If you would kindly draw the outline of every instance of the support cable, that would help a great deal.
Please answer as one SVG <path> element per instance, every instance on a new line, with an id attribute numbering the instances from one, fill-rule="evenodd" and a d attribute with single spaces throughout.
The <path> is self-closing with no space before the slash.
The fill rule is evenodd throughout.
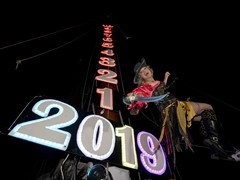
<path id="1" fill-rule="evenodd" d="M 200 90 L 193 87 L 189 86 L 190 88 L 208 97 L 210 97 L 210 98 L 215 100 L 233 109 L 239 112 L 240 112 L 240 109 L 230 104 L 225 102 L 222 100 L 215 97 Z"/>
<path id="2" fill-rule="evenodd" d="M 18 68 L 19 64 L 20 64 L 24 61 L 26 61 L 37 57 L 48 53 L 61 48 L 75 41 L 89 33 L 91 30 L 90 30 L 86 32 L 85 33 L 80 35 L 81 36 L 78 36 L 70 41 L 59 46 L 49 50 L 42 53 L 37 54 L 33 56 L 23 59 L 19 60 L 16 61 L 16 69 Z"/>
<path id="3" fill-rule="evenodd" d="M 53 32 L 43 35 L 29 39 L 16 43 L 2 47 L 0 47 L 0 50 L 2 50 L 12 47 L 22 44 L 35 40 L 39 39 L 52 35 L 62 32 L 72 29 L 74 29 L 78 27 L 83 25 L 84 24 L 80 24 L 78 25 L 77 25 L 70 27 L 60 30 Z M 86 22 L 85 24 L 87 24 Z"/>
<path id="4" fill-rule="evenodd" d="M 88 76 L 90 71 L 90 67 L 92 63 L 93 58 L 95 51 L 95 50 L 97 46 L 97 41 L 96 41 L 93 49 L 91 55 L 88 65 L 87 69 L 86 76 L 84 83 L 82 97 L 81 105 L 81 109 L 85 108 L 84 107 L 84 103 L 85 105 L 84 100 L 84 96 L 86 88 L 86 85 L 88 80 Z M 92 88 L 91 92 L 92 94 L 94 83 L 95 81 L 93 80 Z M 91 99 L 90 97 L 89 100 L 89 104 L 90 106 Z M 88 108 L 89 110 L 89 107 Z"/>

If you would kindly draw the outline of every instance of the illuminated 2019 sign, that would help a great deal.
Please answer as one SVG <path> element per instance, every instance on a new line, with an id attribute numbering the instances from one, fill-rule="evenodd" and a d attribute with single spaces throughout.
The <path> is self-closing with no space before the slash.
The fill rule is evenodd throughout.
<path id="1" fill-rule="evenodd" d="M 165 155 L 161 146 L 154 154 L 154 146 L 158 141 L 156 137 L 149 133 L 144 131 L 140 131 L 136 135 L 132 127 L 128 126 L 117 126 L 102 116 L 90 114 L 85 116 L 80 113 L 73 107 L 60 101 L 52 99 L 39 99 L 30 106 L 34 118 L 26 120 L 15 125 L 8 135 L 18 138 L 29 141 L 46 146 L 64 151 L 71 151 L 71 149 L 78 149 L 80 154 L 93 159 L 100 160 L 117 161 L 112 158 L 118 146 L 120 149 L 121 162 L 114 162 L 122 166 L 137 169 L 139 168 L 138 158 L 140 160 L 141 164 L 148 172 L 159 175 L 163 174 L 166 169 L 166 162 Z M 76 127 L 76 131 L 67 130 L 68 127 Z M 71 144 L 71 148 L 69 148 L 69 144 Z"/>
<path id="2" fill-rule="evenodd" d="M 145 131 L 140 131 L 136 133 L 131 126 L 122 126 L 101 116 L 78 111 L 73 107 L 60 101 L 52 99 L 43 99 L 39 98 L 33 102 L 29 106 L 31 109 L 26 110 L 27 117 L 19 118 L 20 122 L 17 123 L 9 133 L 10 136 L 64 151 L 68 151 L 85 157 L 114 163 L 128 168 L 145 170 L 151 173 L 159 175 L 163 174 L 166 170 L 166 162 L 165 155 L 161 146 L 155 153 L 154 150 L 154 145 L 159 141 L 156 137 Z M 104 83 L 108 83 L 108 85 L 101 88 L 97 88 L 96 92 L 101 95 L 100 101 L 100 107 L 109 110 L 113 110 L 113 90 L 109 84 L 114 85 L 118 85 L 117 73 L 113 71 L 116 66 L 113 49 L 112 30 L 113 26 L 109 25 L 103 25 L 104 29 L 102 47 L 106 48 L 101 51 L 101 56 L 98 63 L 103 67 L 97 70 L 98 74 L 95 78 L 96 80 Z"/>

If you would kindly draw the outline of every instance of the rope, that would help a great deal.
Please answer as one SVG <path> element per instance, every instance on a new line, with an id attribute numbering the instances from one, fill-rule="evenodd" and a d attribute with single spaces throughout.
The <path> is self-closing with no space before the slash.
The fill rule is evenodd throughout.
<path id="1" fill-rule="evenodd" d="M 227 106 L 239 112 L 240 112 L 240 109 L 236 107 L 235 107 L 232 105 L 228 103 L 224 102 L 224 101 L 217 98 L 204 92 L 199 90 L 199 89 L 194 88 L 190 86 L 189 87 L 194 90 L 199 92 L 200 93 L 201 93 L 206 96 L 211 98 Z"/>
<path id="2" fill-rule="evenodd" d="M 123 94 L 125 95 L 125 90 L 122 77 L 120 63 L 119 59 L 117 55 L 118 55 L 118 50 L 117 52 L 116 43 L 114 47 L 115 56 L 115 60 L 116 60 L 119 73 L 120 80 L 122 87 Z"/>
<path id="3" fill-rule="evenodd" d="M 49 50 L 42 53 L 37 54 L 35 55 L 21 60 L 17 60 L 16 62 L 17 66 L 16 64 L 16 69 L 18 68 L 19 64 L 20 64 L 24 61 L 26 61 L 37 57 L 48 53 L 61 48 L 77 40 L 85 35 L 91 31 L 89 29 L 89 31 L 77 37 L 70 41 L 59 46 Z"/>
<path id="4" fill-rule="evenodd" d="M 84 107 L 84 96 L 86 87 L 87 79 L 88 81 L 88 76 L 91 64 L 95 50 L 96 48 L 97 42 L 96 40 L 95 45 L 92 51 L 91 56 L 89 61 L 87 70 L 86 75 L 86 76 L 83 88 L 82 98 L 81 105 L 81 109 L 85 108 Z M 90 106 L 90 101 L 91 97 L 89 100 L 89 104 Z M 93 83 L 92 88 L 93 88 L 94 83 Z M 92 92 L 94 90 L 90 91 Z M 92 81 L 94 82 L 94 80 Z M 89 110 L 89 107 L 88 108 Z"/>
<path id="5" fill-rule="evenodd" d="M 2 50 L 15 46 L 25 43 L 35 40 L 45 37 L 58 33 L 71 29 L 73 29 L 80 26 L 81 25 L 74 25 L 76 26 L 69 27 L 64 29 L 49 33 L 45 35 L 40 36 L 26 40 L 20 42 L 5 46 L 0 48 L 0 50 Z"/>
<path id="6" fill-rule="evenodd" d="M 32 98 L 23 109 L 17 117 L 13 122 L 8 129 L 10 131 L 12 127 L 19 118 L 23 113 L 24 111 L 25 113 L 25 111 L 28 107 L 36 98 L 40 97 L 42 96 L 36 96 Z"/>
<path id="7" fill-rule="evenodd" d="M 167 107 L 164 109 L 165 115 L 163 122 L 162 128 L 161 131 L 158 142 L 157 143 L 154 148 L 154 152 L 158 149 L 160 144 L 162 140 L 164 135 L 165 127 L 168 116 L 168 108 L 171 106 Z"/>

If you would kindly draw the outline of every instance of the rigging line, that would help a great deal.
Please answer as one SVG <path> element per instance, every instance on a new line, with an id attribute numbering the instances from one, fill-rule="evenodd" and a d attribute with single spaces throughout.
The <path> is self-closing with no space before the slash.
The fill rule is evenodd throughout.
<path id="1" fill-rule="evenodd" d="M 193 144 L 192 145 L 192 146 L 197 148 L 204 149 L 209 149 L 209 147 L 201 145 Z M 224 151 L 230 153 L 234 153 L 234 151 L 232 150 L 228 150 L 224 149 Z M 183 143 L 179 143 L 183 145 L 185 144 Z"/>
<path id="2" fill-rule="evenodd" d="M 86 105 L 87 99 L 88 101 L 90 106 L 90 99 L 91 99 L 92 99 L 93 89 L 94 85 L 93 87 L 95 80 L 95 78 L 92 79 L 93 85 L 91 87 L 91 91 L 90 96 L 92 97 L 88 100 L 87 97 L 85 99 L 83 106 L 84 107 L 85 103 Z M 96 74 L 97 73 L 94 73 L 94 77 Z M 91 80 L 90 79 L 90 81 L 91 81 Z"/>
<path id="3" fill-rule="evenodd" d="M 122 30 L 118 24 L 115 25 L 119 28 L 119 29 L 122 34 L 127 41 L 130 37 L 125 34 L 123 30 Z"/>
<path id="4" fill-rule="evenodd" d="M 227 106 L 239 112 L 240 112 L 240 109 L 236 107 L 234 107 L 234 106 L 219 99 L 204 92 L 199 90 L 200 89 L 197 89 L 188 85 L 188 86 L 196 91 L 198 91 L 200 93 L 204 94 L 204 95 L 209 97 Z"/>
<path id="5" fill-rule="evenodd" d="M 154 121 L 147 116 L 144 112 L 140 111 L 143 116 L 148 120 L 154 124 L 158 127 L 160 126 L 155 122 L 157 121 Z"/>
<path id="6" fill-rule="evenodd" d="M 97 44 L 97 41 L 95 41 L 95 44 L 91 54 L 90 60 L 88 64 L 86 76 L 84 83 L 82 97 L 81 106 L 82 110 L 84 106 L 84 102 L 83 104 L 84 100 L 84 96 L 86 87 L 86 85 L 88 78 L 89 71 L 93 57 Z"/>
<path id="7" fill-rule="evenodd" d="M 80 24 L 70 27 L 60 30 L 53 32 L 40 36 L 33 38 L 23 41 L 9 45 L 5 46 L 0 48 L 0 50 L 2 50 L 15 46 L 25 43 L 35 40 L 48 36 L 58 33 L 62 32 L 67 30 L 76 28 L 84 24 Z M 86 22 L 85 24 L 87 24 Z"/>
<path id="8" fill-rule="evenodd" d="M 83 34 L 82 34 L 79 36 L 68 42 L 64 44 L 49 50 L 42 53 L 38 54 L 35 55 L 24 59 L 18 60 L 16 62 L 17 66 L 16 64 L 16 69 L 18 68 L 19 64 L 20 64 L 24 61 L 29 60 L 34 58 L 48 53 L 63 47 L 75 41 L 84 36 L 92 30 L 89 30 L 89 31 Z"/>
<path id="9" fill-rule="evenodd" d="M 88 113 L 89 111 L 90 105 L 92 97 L 94 86 L 94 85 L 96 81 L 94 79 L 93 81 L 90 95 L 89 102 L 87 110 Z"/>
<path id="10" fill-rule="evenodd" d="M 176 171 L 178 176 L 180 179 L 181 180 L 182 180 L 182 178 L 177 166 L 175 164 L 175 166 L 174 170 Z M 168 160 L 169 158 L 172 162 L 173 164 L 174 162 L 174 161 L 172 157 L 170 156 L 168 156 Z M 168 163 L 169 168 L 172 173 L 171 174 L 175 175 L 173 174 L 175 174 L 173 170 L 173 173 L 171 170 L 171 168 Z M 169 161 L 168 162 L 169 164 Z"/>
<path id="11" fill-rule="evenodd" d="M 33 97 L 23 109 L 17 117 L 9 127 L 8 130 L 10 131 L 12 127 L 19 118 L 28 107 L 33 101 L 34 100 L 38 97 L 42 97 L 40 96 L 36 96 L 34 97 Z"/>
<path id="12" fill-rule="evenodd" d="M 89 112 L 91 101 L 93 93 L 94 85 L 96 81 L 94 80 L 96 79 L 93 79 L 91 87 L 90 97 L 88 103 L 87 112 Z M 97 71 L 96 72 L 95 70 L 93 78 L 94 77 L 95 77 Z M 87 77 L 86 75 L 86 79 L 85 84 L 87 81 Z M 91 64 L 92 63 L 89 63 L 89 68 Z M 91 53 L 93 54 L 91 55 L 93 56 L 94 53 Z M 95 45 L 98 43 L 97 42 L 97 40 L 96 43 Z M 96 48 L 96 45 L 95 47 L 94 49 Z M 91 56 L 91 59 L 93 58 Z M 93 49 L 93 52 L 95 52 L 94 51 Z M 83 102 L 83 97 L 82 100 Z M 97 70 L 97 66 L 96 69 Z M 83 87 L 85 88 L 85 86 Z M 85 91 L 85 89 L 83 90 Z M 83 93 L 84 95 L 84 92 Z M 93 103 L 92 104 L 93 106 Z"/>
<path id="13" fill-rule="evenodd" d="M 60 167 L 60 169 L 61 175 L 63 180 L 65 179 L 64 176 L 63 170 L 63 166 L 69 157 L 70 154 L 67 154 L 66 158 L 64 159 Z"/>
<path id="14" fill-rule="evenodd" d="M 114 47 L 116 54 L 115 52 L 116 56 L 115 54 L 116 58 L 116 60 L 118 65 L 118 69 L 119 71 L 121 82 L 123 94 L 125 95 L 125 90 L 122 77 L 120 63 L 118 56 L 116 45 L 115 44 L 115 49 Z"/>

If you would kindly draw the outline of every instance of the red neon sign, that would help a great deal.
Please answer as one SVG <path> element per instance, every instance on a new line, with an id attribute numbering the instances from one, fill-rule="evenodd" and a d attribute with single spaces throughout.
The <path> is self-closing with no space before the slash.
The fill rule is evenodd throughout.
<path id="1" fill-rule="evenodd" d="M 103 40 L 102 47 L 107 48 L 103 50 L 102 49 L 101 54 L 105 56 L 101 56 L 99 61 L 97 62 L 101 65 L 109 69 L 102 69 L 104 68 L 102 68 L 97 71 L 99 75 L 95 77 L 96 80 L 112 84 L 117 84 L 119 80 L 115 79 L 117 77 L 117 73 L 111 70 L 108 68 L 114 68 L 116 65 L 115 60 L 111 57 L 115 55 L 114 54 L 113 50 L 112 49 L 110 49 L 114 47 L 113 43 L 113 39 L 111 38 L 112 34 L 112 30 L 113 26 L 109 25 L 103 25 L 104 29 L 104 34 L 103 32 L 104 37 L 101 39 Z M 111 89 L 108 87 L 104 87 L 102 88 L 97 88 L 96 92 L 101 95 L 100 103 L 100 107 L 104 108 L 105 109 L 113 110 L 113 94 L 112 89 Z"/>

